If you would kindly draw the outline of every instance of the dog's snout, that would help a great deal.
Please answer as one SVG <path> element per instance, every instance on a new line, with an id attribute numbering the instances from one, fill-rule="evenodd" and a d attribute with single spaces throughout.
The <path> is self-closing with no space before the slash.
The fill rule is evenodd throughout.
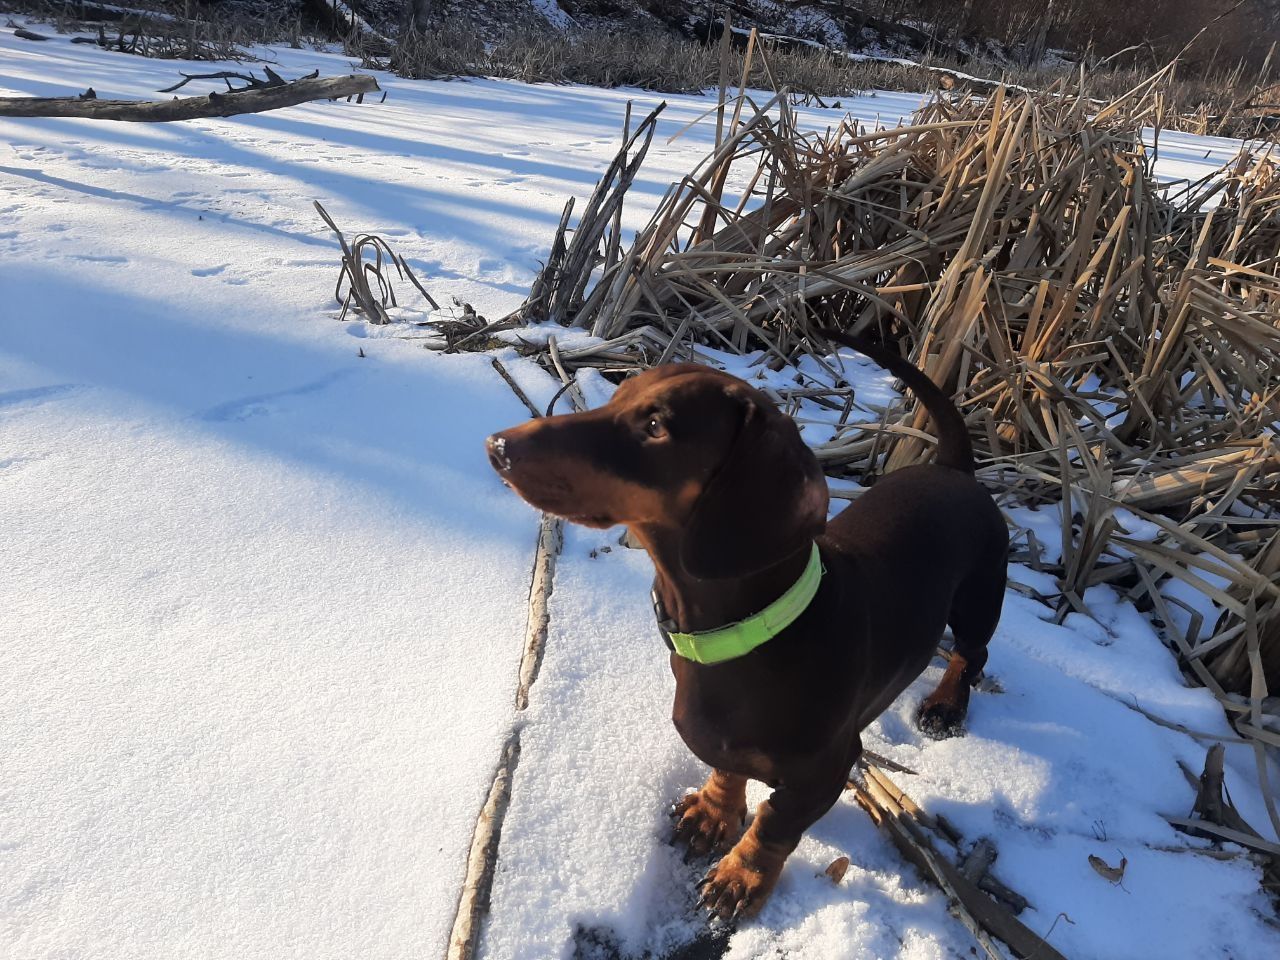
<path id="1" fill-rule="evenodd" d="M 508 472 L 511 468 L 512 464 L 507 452 L 507 439 L 500 434 L 494 434 L 487 438 L 486 447 L 491 465 L 500 473 Z"/>

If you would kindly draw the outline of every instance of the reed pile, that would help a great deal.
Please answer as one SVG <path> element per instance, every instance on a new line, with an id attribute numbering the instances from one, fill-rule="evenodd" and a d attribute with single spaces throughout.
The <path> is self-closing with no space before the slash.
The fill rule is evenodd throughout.
<path id="1" fill-rule="evenodd" d="M 587 365 L 616 371 L 697 356 L 702 345 L 749 354 L 779 370 L 808 354 L 823 365 L 833 351 L 816 331 L 828 326 L 869 336 L 906 355 L 953 394 L 969 425 L 984 479 L 1007 503 L 1061 504 L 1060 561 L 1028 531 L 1014 547 L 1018 557 L 1057 576 L 1057 614 L 1088 613 L 1085 590 L 1109 583 L 1149 613 L 1188 672 L 1215 693 L 1259 755 L 1280 743 L 1280 645 L 1280 445 L 1280 177 L 1269 148 L 1243 149 L 1235 161 L 1201 182 L 1160 185 L 1154 176 L 1163 101 L 1155 80 L 1104 106 L 1066 91 L 938 98 L 898 129 L 865 131 L 848 121 L 823 133 L 802 132 L 783 93 L 758 107 L 744 94 L 721 102 L 716 148 L 692 174 L 672 186 L 646 227 L 624 246 L 616 212 L 654 133 L 653 116 L 637 127 L 570 232 L 571 206 L 527 302 L 506 323 L 550 320 L 589 331 L 601 341 L 547 355 L 559 371 Z M 913 400 L 859 417 L 850 386 L 836 380 L 805 382 L 777 399 L 792 406 L 801 395 L 841 413 L 836 437 L 816 450 L 830 475 L 864 480 L 930 457 L 930 421 Z M 1210 623 L 1167 587 L 1180 579 L 1213 599 L 1222 614 Z M 1267 793 L 1273 825 L 1280 833 L 1280 816 Z"/>

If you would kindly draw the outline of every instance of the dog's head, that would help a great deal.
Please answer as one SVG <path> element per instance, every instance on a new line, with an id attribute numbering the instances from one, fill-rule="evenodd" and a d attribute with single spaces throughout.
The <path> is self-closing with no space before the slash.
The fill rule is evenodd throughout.
<path id="1" fill-rule="evenodd" d="M 658 367 L 623 382 L 607 405 L 589 412 L 538 419 L 488 437 L 489 460 L 506 482 L 535 507 L 587 526 L 605 527 L 617 524 L 676 532 L 680 543 L 679 561 L 688 575 L 702 580 L 744 576 L 786 559 L 824 529 L 828 494 L 823 474 L 792 420 L 779 412 L 766 396 L 735 377 L 695 364 Z"/>

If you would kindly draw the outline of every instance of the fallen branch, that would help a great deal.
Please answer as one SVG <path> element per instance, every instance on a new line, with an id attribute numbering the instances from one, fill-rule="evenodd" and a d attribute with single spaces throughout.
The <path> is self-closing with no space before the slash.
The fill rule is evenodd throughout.
<path id="1" fill-rule="evenodd" d="M 550 617 L 549 598 L 553 588 L 556 560 L 561 551 L 563 543 L 563 519 L 544 513 L 540 521 L 538 541 L 533 568 L 529 600 L 529 611 L 525 647 L 520 666 L 520 680 L 516 695 L 516 710 L 524 710 L 528 706 L 531 686 L 536 681 L 544 653 Z"/>
<path id="2" fill-rule="evenodd" d="M 1006 944 L 1017 958 L 1041 960 L 1066 960 L 1046 940 L 1020 922 L 1011 911 L 984 893 L 972 878 L 985 876 L 996 853 L 987 840 L 978 842 L 962 868 L 955 866 L 938 851 L 926 830 L 937 828 L 934 822 L 874 764 L 867 763 L 865 782 L 853 784 L 856 800 L 880 827 L 884 828 L 903 855 L 920 869 L 924 876 L 946 893 L 953 911 L 991 960 L 1000 960 L 1003 956 L 992 941 L 992 937 Z"/>
<path id="3" fill-rule="evenodd" d="M 513 729 L 504 745 L 488 794 L 477 819 L 468 853 L 465 878 L 445 955 L 446 960 L 470 960 L 475 956 L 483 921 L 488 912 L 502 826 L 511 797 L 512 784 L 520 753 L 520 731 L 519 727 Z"/>
<path id="4" fill-rule="evenodd" d="M 266 89 L 288 85 L 286 81 L 271 69 L 270 65 L 263 65 L 267 80 L 260 80 L 251 74 L 245 74 L 233 71 L 223 71 L 207 74 L 182 74 L 183 80 L 169 87 L 163 88 L 157 91 L 163 93 L 174 92 L 192 81 L 221 79 L 227 83 L 228 92 L 240 92 L 250 89 Z M 247 85 L 239 88 L 233 88 L 230 82 L 234 78 L 242 81 Z M 320 74 L 316 70 L 298 80 L 316 79 Z"/>
<path id="5" fill-rule="evenodd" d="M 505 745 L 485 803 L 478 816 L 468 857 L 467 872 L 444 960 L 471 960 L 476 956 L 484 920 L 489 910 L 492 885 L 498 860 L 502 826 L 510 798 L 515 767 L 519 759 L 521 726 L 518 722 L 512 729 Z M 520 678 L 515 707 L 518 712 L 528 708 L 530 688 L 536 680 L 546 642 L 550 617 L 548 602 L 554 587 L 555 562 L 563 546 L 563 520 L 543 513 L 535 555 L 529 594 L 525 652 L 520 665 Z M 498 360 L 493 358 L 492 365 L 536 418 L 542 414 Z"/>
<path id="6" fill-rule="evenodd" d="M 166 101 L 100 100 L 95 97 L 35 98 L 0 98 L 0 116 L 21 117 L 65 117 L 132 122 L 166 122 L 257 113 L 324 99 L 332 100 L 374 92 L 380 90 L 374 77 L 366 75 L 350 75 L 333 78 L 304 78 L 287 83 L 224 93 L 212 93 L 200 97 L 176 98 Z"/>

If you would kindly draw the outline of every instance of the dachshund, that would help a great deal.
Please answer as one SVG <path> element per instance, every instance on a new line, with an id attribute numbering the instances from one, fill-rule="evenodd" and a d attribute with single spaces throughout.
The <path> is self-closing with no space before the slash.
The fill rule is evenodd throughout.
<path id="1" fill-rule="evenodd" d="M 935 461 L 889 472 L 829 522 L 825 476 L 794 423 L 761 392 L 727 373 L 697 364 L 662 365 L 624 381 L 607 404 L 589 412 L 539 418 L 487 438 L 488 455 L 500 477 L 531 505 L 596 529 L 624 523 L 655 565 L 654 604 L 676 682 L 672 721 L 690 750 L 713 769 L 704 786 L 676 803 L 674 839 L 695 855 L 724 854 L 701 882 L 701 904 L 722 920 L 754 915 L 767 899 L 804 831 L 836 803 L 862 750 L 860 734 L 928 666 L 948 625 L 956 642 L 944 676 L 916 713 L 921 730 L 934 737 L 958 734 L 1002 609 L 1009 535 L 1001 513 L 976 478 L 972 449 L 963 418 L 946 394 L 907 360 L 859 339 L 824 331 L 823 336 L 864 352 L 911 388 L 932 416 L 938 438 Z M 745 832 L 747 779 L 762 781 L 773 790 Z"/>

